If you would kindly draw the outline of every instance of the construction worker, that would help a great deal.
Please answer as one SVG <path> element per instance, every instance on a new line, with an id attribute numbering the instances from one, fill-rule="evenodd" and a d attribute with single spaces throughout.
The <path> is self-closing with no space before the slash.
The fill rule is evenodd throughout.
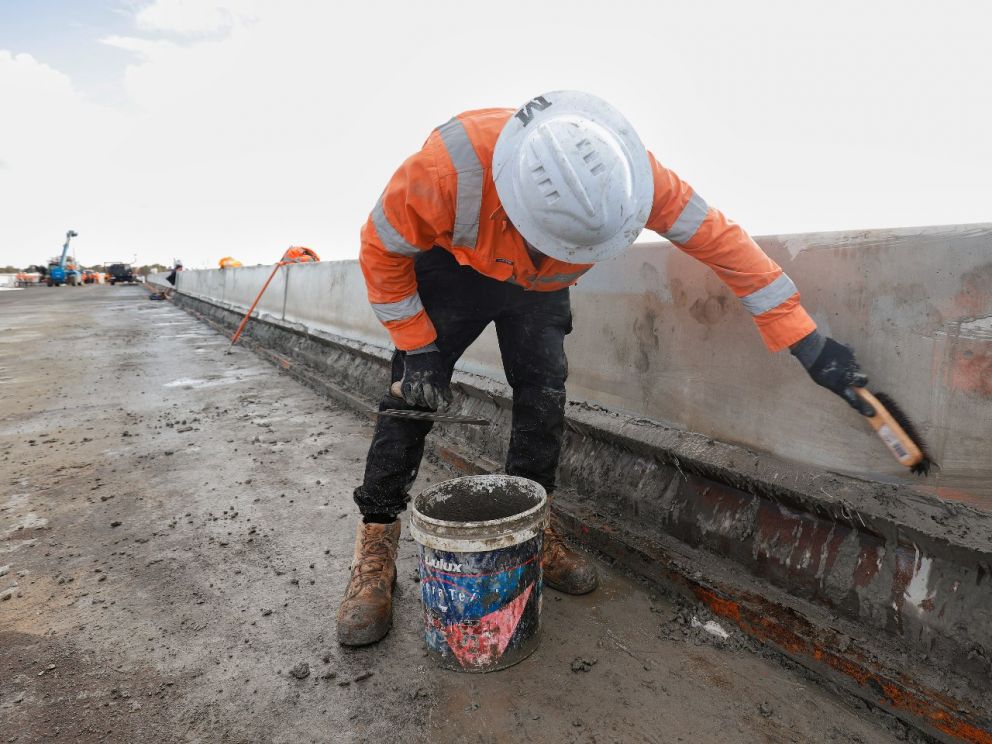
<path id="1" fill-rule="evenodd" d="M 183 270 L 183 266 L 181 261 L 177 259 L 174 260 L 174 265 L 170 273 L 166 276 L 166 280 L 172 287 L 164 287 L 161 293 L 162 297 L 160 298 L 166 300 L 170 299 L 178 280 L 177 274 Z"/>
<path id="2" fill-rule="evenodd" d="M 461 113 L 433 131 L 420 151 L 408 158 L 392 177 L 362 230 L 360 260 L 372 308 L 393 339 L 392 380 L 401 382 L 402 399 L 387 392 L 379 407 L 434 410 L 451 400 L 449 384 L 455 362 L 490 322 L 495 323 L 505 374 L 513 392 L 512 428 L 505 473 L 531 478 L 553 493 L 564 428 L 566 360 L 562 342 L 572 328 L 568 289 L 595 263 L 621 254 L 647 226 L 711 268 L 749 310 L 769 351 L 791 349 L 817 383 L 830 389 L 867 416 L 873 412 L 851 388 L 867 384 L 849 348 L 819 334 L 791 279 L 750 237 L 646 151 L 631 125 L 610 104 L 584 92 L 556 91 L 534 98 L 519 109 L 486 109 Z M 419 467 L 431 422 L 380 416 L 367 458 L 364 482 L 353 494 L 364 519 L 357 534 L 350 579 L 336 620 L 341 644 L 362 645 L 377 641 L 389 631 L 400 515 Z M 581 594 L 596 588 L 597 574 L 590 561 L 568 548 L 552 526 L 545 531 L 542 559 L 545 584 L 566 593 Z"/>

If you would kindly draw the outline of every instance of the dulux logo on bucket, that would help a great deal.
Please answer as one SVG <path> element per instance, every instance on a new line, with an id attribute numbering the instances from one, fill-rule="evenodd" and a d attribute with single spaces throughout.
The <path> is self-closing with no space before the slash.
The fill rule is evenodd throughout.
<path id="1" fill-rule="evenodd" d="M 462 563 L 456 563 L 447 561 L 443 559 L 435 558 L 426 555 L 423 562 L 428 566 L 437 570 L 456 573 L 463 573 Z"/>

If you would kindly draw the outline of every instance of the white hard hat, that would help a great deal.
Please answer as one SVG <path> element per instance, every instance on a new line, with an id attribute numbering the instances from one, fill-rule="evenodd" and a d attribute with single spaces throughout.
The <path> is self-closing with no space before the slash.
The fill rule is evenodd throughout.
<path id="1" fill-rule="evenodd" d="M 496 190 L 509 219 L 529 244 L 544 254 L 571 263 L 590 263 L 612 258 L 631 245 L 645 225 L 652 206 L 653 180 L 647 152 L 629 122 L 612 106 L 596 96 L 576 91 L 553 91 L 534 98 L 512 115 L 498 137 L 493 156 L 493 171 Z"/>

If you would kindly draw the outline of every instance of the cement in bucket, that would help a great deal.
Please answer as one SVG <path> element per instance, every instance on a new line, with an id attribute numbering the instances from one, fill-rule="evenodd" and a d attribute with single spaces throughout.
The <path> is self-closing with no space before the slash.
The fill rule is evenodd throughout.
<path id="1" fill-rule="evenodd" d="M 459 478 L 441 483 L 421 493 L 414 500 L 410 526 L 411 533 L 420 546 L 420 574 L 425 623 L 425 638 L 429 655 L 446 668 L 470 672 L 487 672 L 509 667 L 530 655 L 539 643 L 542 586 L 541 549 L 548 516 L 547 494 L 541 485 L 524 478 L 501 475 L 484 475 Z"/>

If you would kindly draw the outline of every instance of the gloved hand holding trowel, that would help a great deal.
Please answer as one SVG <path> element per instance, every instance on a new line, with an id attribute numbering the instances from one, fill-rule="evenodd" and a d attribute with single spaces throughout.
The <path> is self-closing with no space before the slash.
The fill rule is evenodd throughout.
<path id="1" fill-rule="evenodd" d="M 396 408 L 387 396 L 386 402 L 373 412 L 374 415 L 434 422 L 486 426 L 490 424 L 490 420 L 480 417 L 444 412 L 453 400 L 449 380 L 452 371 L 445 368 L 442 353 L 431 343 L 432 348 L 397 354 L 398 361 L 403 365 L 402 378 L 391 384 L 389 394 L 392 398 L 399 399 L 412 408 Z"/>
<path id="2" fill-rule="evenodd" d="M 422 348 L 405 354 L 403 358 L 404 370 L 402 379 L 392 384 L 391 391 L 394 396 L 402 398 L 409 405 L 428 409 L 434 411 L 441 407 L 445 407 L 453 401 L 448 380 L 450 373 L 446 374 L 441 353 L 435 343 Z"/>

